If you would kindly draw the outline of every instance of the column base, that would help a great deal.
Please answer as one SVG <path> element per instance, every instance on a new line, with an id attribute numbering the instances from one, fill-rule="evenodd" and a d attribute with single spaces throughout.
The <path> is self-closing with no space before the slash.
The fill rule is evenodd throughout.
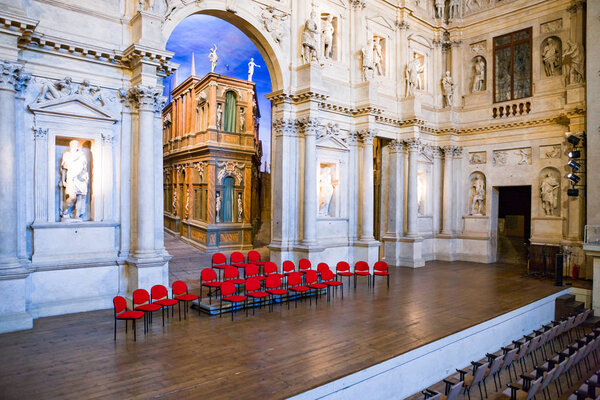
<path id="1" fill-rule="evenodd" d="M 12 275 L 12 276 L 5 275 L 0 278 L 0 293 L 6 294 L 0 304 L 0 333 L 29 329 L 33 328 L 33 319 L 31 315 L 26 309 L 26 278 L 27 274 L 23 276 Z"/>
<path id="2" fill-rule="evenodd" d="M 411 238 L 407 237 L 397 238 L 384 238 L 384 248 L 385 260 L 389 265 L 416 268 L 425 266 L 425 261 L 422 254 L 423 252 L 423 238 Z"/>
<path id="3" fill-rule="evenodd" d="M 380 242 L 374 239 L 362 239 L 359 241 L 353 243 L 354 250 L 354 264 L 358 261 L 367 261 L 372 272 L 373 264 L 379 260 L 379 248 L 381 244 Z"/>
<path id="4" fill-rule="evenodd" d="M 169 290 L 169 273 L 168 262 L 171 257 L 158 256 L 154 253 L 153 257 L 141 258 L 136 255 L 127 260 L 125 266 L 126 284 L 126 288 L 122 294 L 131 299 L 133 291 L 139 288 L 143 288 L 150 291 L 151 287 L 158 284 L 165 285 Z"/>

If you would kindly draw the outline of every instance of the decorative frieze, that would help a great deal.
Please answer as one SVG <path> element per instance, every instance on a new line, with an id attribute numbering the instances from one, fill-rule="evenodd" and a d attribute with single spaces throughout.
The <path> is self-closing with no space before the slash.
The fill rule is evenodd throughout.
<path id="1" fill-rule="evenodd" d="M 286 39 L 289 28 L 287 20 L 288 20 L 289 15 L 271 6 L 265 6 L 260 13 L 260 19 L 266 31 L 270 33 L 275 41 L 279 44 Z"/>
<path id="2" fill-rule="evenodd" d="M 470 47 L 471 53 L 476 54 L 480 54 L 486 51 L 487 47 L 487 43 L 484 39 L 484 41 L 482 41 L 470 44 Z"/>
<path id="3" fill-rule="evenodd" d="M 470 152 L 469 155 L 469 164 L 474 165 L 482 164 L 486 164 L 487 158 L 487 154 L 484 150 L 480 152 Z"/>
<path id="4" fill-rule="evenodd" d="M 547 34 L 557 32 L 561 30 L 563 26 L 562 19 L 563 18 L 560 18 L 555 20 L 549 21 L 540 25 L 540 30 L 542 34 Z"/>
<path id="5" fill-rule="evenodd" d="M 531 165 L 531 147 L 527 147 L 523 148 L 500 150 L 494 150 L 492 154 L 492 165 L 495 166 L 520 165 Z"/>
<path id="6" fill-rule="evenodd" d="M 557 159 L 561 157 L 561 147 L 560 143 L 555 145 L 550 145 L 540 146 L 540 159 Z"/>

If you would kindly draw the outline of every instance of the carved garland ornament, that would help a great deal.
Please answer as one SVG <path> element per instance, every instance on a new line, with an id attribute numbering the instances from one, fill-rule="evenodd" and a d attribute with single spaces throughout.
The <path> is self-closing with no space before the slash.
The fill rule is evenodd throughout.
<path id="1" fill-rule="evenodd" d="M 236 181 L 236 185 L 241 185 L 243 181 L 243 176 L 242 172 L 245 167 L 245 163 L 223 162 L 218 162 L 216 166 L 221 168 L 217 176 L 217 182 L 222 185 L 224 178 L 230 176 L 234 177 L 235 181 Z"/>

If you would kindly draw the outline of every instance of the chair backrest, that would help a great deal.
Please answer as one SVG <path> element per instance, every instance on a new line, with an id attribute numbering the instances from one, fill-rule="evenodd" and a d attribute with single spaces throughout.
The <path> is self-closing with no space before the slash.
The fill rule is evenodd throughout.
<path id="1" fill-rule="evenodd" d="M 355 271 L 369 271 L 369 267 L 367 262 L 363 261 L 358 261 L 355 265 Z"/>
<path id="2" fill-rule="evenodd" d="M 301 285 L 302 283 L 302 274 L 299 272 L 291 272 L 288 276 L 288 286 L 292 287 Z"/>
<path id="3" fill-rule="evenodd" d="M 447 394 L 446 400 L 456 400 L 458 397 L 463 387 L 463 381 L 460 381 L 450 387 L 450 389 Z"/>
<path id="4" fill-rule="evenodd" d="M 283 262 L 283 271 L 284 273 L 291 272 L 295 271 L 295 266 L 293 262 L 289 260 L 287 260 Z"/>
<path id="5" fill-rule="evenodd" d="M 246 277 L 250 277 L 255 276 L 259 274 L 259 269 L 257 265 L 253 264 L 248 264 L 245 269 L 245 275 Z"/>
<path id="6" fill-rule="evenodd" d="M 556 373 L 557 369 L 556 367 L 551 370 L 545 373 L 544 373 L 543 377 L 539 390 L 544 390 L 552 380 L 555 373 Z"/>
<path id="7" fill-rule="evenodd" d="M 317 282 L 318 280 L 318 278 L 317 271 L 312 270 L 308 270 L 306 273 L 305 277 L 307 285 L 308 284 L 312 284 Z"/>
<path id="8" fill-rule="evenodd" d="M 260 280 L 256 277 L 249 277 L 248 279 L 247 277 L 245 284 L 245 288 L 246 292 L 251 292 L 259 290 L 261 287 Z"/>
<path id="9" fill-rule="evenodd" d="M 540 387 L 543 377 L 539 377 L 539 378 L 533 381 L 527 395 L 526 400 L 529 400 L 533 398 L 538 391 Z"/>
<path id="10" fill-rule="evenodd" d="M 277 267 L 275 263 L 273 262 L 266 262 L 263 267 L 264 274 L 267 275 L 272 274 L 277 272 Z"/>
<path id="11" fill-rule="evenodd" d="M 177 295 L 186 294 L 188 290 L 186 283 L 183 281 L 179 280 L 172 283 L 172 292 L 174 296 Z"/>
<path id="12" fill-rule="evenodd" d="M 161 299 L 169 297 L 168 296 L 168 292 L 166 287 L 162 285 L 154 285 L 151 289 L 151 296 L 153 300 Z"/>
<path id="13" fill-rule="evenodd" d="M 121 296 L 117 296 L 113 298 L 113 301 L 115 316 L 125 310 L 127 306 L 127 302 L 125 298 Z"/>
<path id="14" fill-rule="evenodd" d="M 217 275 L 215 270 L 211 268 L 206 268 L 201 271 L 201 281 L 206 282 L 208 282 L 213 281 L 217 279 Z"/>
<path id="15" fill-rule="evenodd" d="M 237 268 L 232 266 L 226 266 L 224 269 L 223 275 L 225 279 L 234 279 L 239 277 L 239 272 Z"/>
<path id="16" fill-rule="evenodd" d="M 428 394 L 428 396 L 424 397 L 428 400 L 440 400 L 442 394 L 438 392 L 436 392 L 436 394 L 431 396 L 431 395 Z"/>
<path id="17" fill-rule="evenodd" d="M 226 256 L 222 253 L 214 253 L 212 256 L 212 263 L 213 267 L 215 265 L 225 264 L 226 262 Z"/>
<path id="18" fill-rule="evenodd" d="M 221 295 L 223 296 L 227 296 L 236 292 L 236 288 L 234 284 L 230 282 L 224 282 L 221 286 Z"/>
<path id="19" fill-rule="evenodd" d="M 323 270 L 329 270 L 329 267 L 327 263 L 319 263 L 317 266 L 317 271 L 320 273 L 322 273 Z"/>
<path id="20" fill-rule="evenodd" d="M 565 368 L 569 360 L 567 359 L 565 359 L 555 367 L 555 371 L 556 370 L 553 377 L 553 381 L 559 378 L 565 370 Z"/>
<path id="21" fill-rule="evenodd" d="M 350 270 L 350 266 L 348 262 L 344 261 L 340 261 L 339 263 L 338 261 L 336 268 L 336 272 L 349 272 Z"/>
<path id="22" fill-rule="evenodd" d="M 150 296 L 148 292 L 144 289 L 139 288 L 141 289 L 138 289 L 134 290 L 133 295 L 133 308 L 134 308 L 139 305 L 143 305 L 150 302 Z"/>
<path id="23" fill-rule="evenodd" d="M 304 258 L 299 260 L 299 270 L 302 271 L 310 270 L 311 266 L 311 262 L 307 259 Z"/>
<path id="24" fill-rule="evenodd" d="M 386 272 L 388 271 L 388 265 L 386 262 L 382 261 L 377 261 L 374 265 L 374 269 L 375 271 Z"/>
<path id="25" fill-rule="evenodd" d="M 500 366 L 502 363 L 504 356 L 498 356 L 493 360 L 489 369 L 489 371 L 488 376 L 493 375 L 500 369 Z"/>
<path id="26" fill-rule="evenodd" d="M 235 263 L 244 263 L 245 261 L 245 256 L 240 252 L 233 252 L 230 257 L 230 260 L 232 264 Z"/>
<path id="27" fill-rule="evenodd" d="M 473 386 L 477 384 L 482 381 L 482 380 L 485 376 L 485 374 L 487 371 L 489 364 L 490 363 L 486 362 L 480 365 L 474 373 L 473 376 L 473 380 L 471 384 L 471 386 Z"/>
<path id="28" fill-rule="evenodd" d="M 270 275 L 272 276 L 268 276 L 265 282 L 265 286 L 267 289 L 271 289 L 278 288 L 281 286 L 281 282 L 280 277 L 275 275 Z"/>
<path id="29" fill-rule="evenodd" d="M 504 360 L 503 367 L 506 368 L 510 366 L 515 359 L 517 353 L 519 349 L 515 347 L 515 348 L 508 351 L 506 353 L 504 356 Z"/>
<path id="30" fill-rule="evenodd" d="M 259 252 L 254 250 L 253 250 L 248 253 L 248 262 L 261 261 L 261 256 Z"/>
<path id="31" fill-rule="evenodd" d="M 529 345 L 530 342 L 528 341 L 524 342 L 526 343 L 521 344 L 521 345 L 519 348 L 518 354 L 516 359 L 519 360 L 527 354 L 527 352 Z"/>
<path id="32" fill-rule="evenodd" d="M 321 277 L 322 281 L 330 281 L 334 279 L 335 278 L 335 274 L 330 270 L 328 269 L 321 271 Z"/>

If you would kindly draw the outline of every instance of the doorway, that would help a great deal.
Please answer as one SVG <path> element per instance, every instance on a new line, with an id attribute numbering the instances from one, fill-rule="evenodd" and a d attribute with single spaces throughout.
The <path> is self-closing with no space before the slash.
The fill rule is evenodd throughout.
<path id="1" fill-rule="evenodd" d="M 498 188 L 497 237 L 497 262 L 515 264 L 526 264 L 528 256 L 529 240 L 531 232 L 531 186 L 507 186 Z"/>

